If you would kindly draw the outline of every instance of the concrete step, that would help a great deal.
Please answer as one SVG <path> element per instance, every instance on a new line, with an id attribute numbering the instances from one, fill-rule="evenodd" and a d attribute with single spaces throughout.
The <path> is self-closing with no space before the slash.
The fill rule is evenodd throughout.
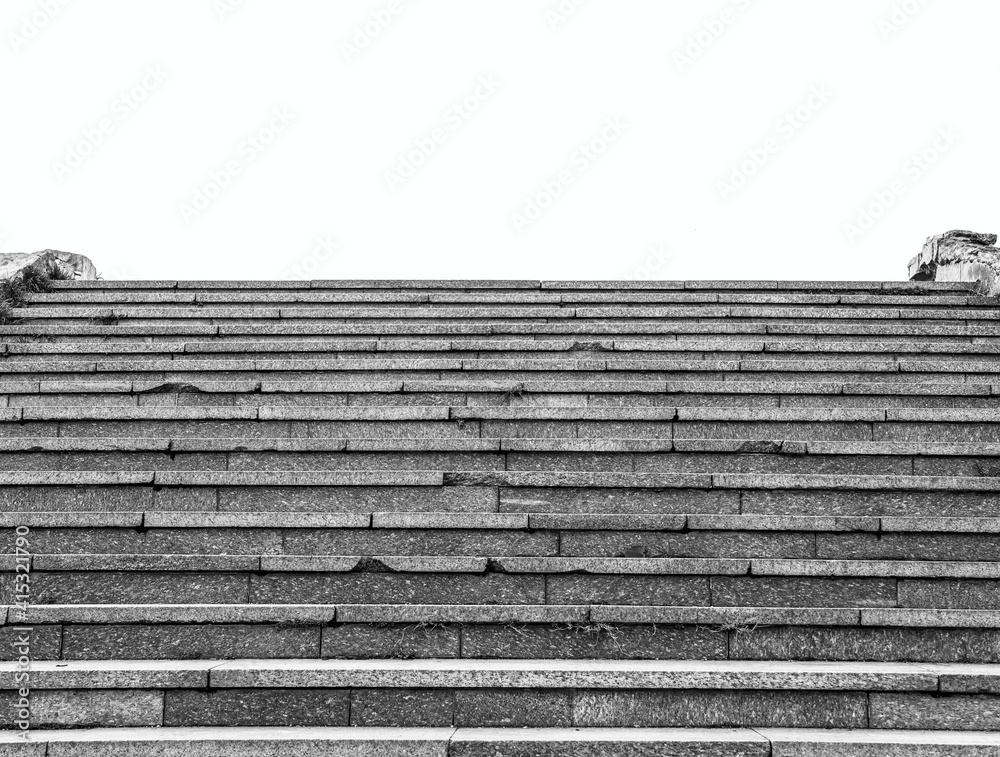
<path id="1" fill-rule="evenodd" d="M 163 438 L 183 437 L 268 439 L 349 438 L 543 438 L 568 440 L 622 438 L 657 440 L 713 440 L 728 441 L 793 440 L 801 442 L 928 442 L 964 444 L 972 442 L 1000 443 L 997 409 L 960 410 L 945 408 L 892 409 L 850 408 L 768 408 L 718 407 L 714 408 L 521 406 L 515 407 L 459 407 L 402 405 L 336 406 L 221 406 L 205 405 L 99 406 L 41 406 L 0 408 L 0 438 L 36 437 Z"/>
<path id="2" fill-rule="evenodd" d="M 892 757 L 994 757 L 1000 740 L 995 731 L 966 732 L 863 729 L 852 730 L 683 728 L 469 728 L 439 727 L 402 728 L 381 726 L 323 727 L 289 728 L 272 727 L 219 727 L 213 728 L 149 727 L 63 731 L 33 731 L 31 746 L 16 741 L 16 735 L 0 735 L 0 745 L 18 744 L 19 753 L 40 757 L 47 754 L 53 757 L 238 757 L 256 750 L 269 754 L 293 753 L 307 757 L 489 757 L 501 754 L 511 757 L 702 757 Z M 358 720 L 379 720 L 376 709 L 367 708 Z"/>
<path id="3" fill-rule="evenodd" d="M 825 322 L 787 320 L 767 321 L 678 319 L 668 322 L 661 320 L 570 320 L 538 322 L 416 320 L 332 322 L 326 320 L 282 319 L 255 322 L 247 320 L 216 324 L 190 318 L 163 322 L 131 322 L 105 310 L 97 322 L 72 320 L 57 323 L 39 319 L 27 324 L 8 323 L 0 326 L 0 333 L 8 338 L 32 341 L 51 339 L 60 340 L 83 337 L 100 338 L 170 338 L 193 335 L 236 341 L 265 336 L 304 340 L 325 336 L 427 337 L 512 336 L 557 339 L 571 335 L 579 339 L 665 337 L 670 338 L 690 335 L 717 338 L 733 335 L 763 335 L 841 341 L 846 337 L 859 340 L 886 341 L 886 337 L 936 341 L 958 340 L 969 342 L 978 339 L 994 341 L 1000 336 L 1000 325 L 990 321 L 959 322 L 874 320 L 864 323 L 841 320 Z"/>
<path id="4" fill-rule="evenodd" d="M 738 305 L 678 305 L 656 306 L 635 305 L 620 307 L 544 305 L 526 306 L 457 305 L 364 307 L 360 306 L 230 306 L 220 304 L 199 306 L 147 306 L 121 305 L 110 308 L 84 306 L 70 307 L 24 307 L 12 309 L 9 318 L 35 323 L 115 325 L 121 321 L 140 326 L 164 325 L 187 320 L 221 326 L 243 326 L 265 321 L 301 327 L 311 327 L 328 323 L 367 323 L 385 328 L 410 322 L 461 325 L 491 322 L 511 326 L 567 321 L 586 328 L 603 324 L 629 333 L 631 328 L 653 323 L 699 321 L 718 327 L 728 322 L 771 325 L 825 325 L 845 321 L 855 325 L 911 321 L 920 326 L 990 323 L 998 320 L 994 309 L 972 307 L 932 308 Z"/>
<path id="5" fill-rule="evenodd" d="M 0 421 L 10 423 L 105 420 L 110 421 L 374 421 L 398 422 L 439 420 L 468 421 L 565 421 L 707 422 L 871 423 L 946 423 L 991 424 L 1000 422 L 1000 409 L 906 408 L 749 407 L 637 406 L 540 405 L 500 406 L 369 405 L 341 406 L 315 405 L 169 406 L 113 406 L 74 404 L 70 406 L 34 406 L 1 408 Z"/>
<path id="6" fill-rule="evenodd" d="M 481 290 L 524 290 L 587 291 L 708 290 L 729 291 L 733 290 L 832 291 L 886 292 L 898 294 L 910 294 L 960 292 L 970 293 L 976 288 L 968 282 L 891 281 L 803 281 L 735 280 L 647 281 L 636 280 L 592 281 L 484 280 L 345 280 L 265 281 L 229 280 L 91 281 L 51 281 L 52 290 L 234 290 L 301 290 L 306 289 L 361 290 L 436 290 L 476 291 Z"/>
<path id="7" fill-rule="evenodd" d="M 618 397 L 632 397 L 632 404 L 649 404 L 643 395 L 654 395 L 657 404 L 670 404 L 666 398 L 676 395 L 694 395 L 698 400 L 707 395 L 723 395 L 730 398 L 725 404 L 739 404 L 731 398 L 741 395 L 769 398 L 773 404 L 791 402 L 795 396 L 834 398 L 839 396 L 934 397 L 960 397 L 964 403 L 975 397 L 1000 396 L 1000 385 L 985 383 L 870 381 L 862 383 L 763 381 L 611 381 L 606 378 L 594 380 L 522 381 L 491 381 L 463 378 L 448 380 L 397 380 L 382 378 L 374 380 L 327 380 L 307 379 L 296 381 L 242 380 L 206 380 L 201 378 L 189 383 L 173 383 L 153 380 L 115 381 L 95 379 L 60 381 L 3 379 L 0 383 L 0 395 L 33 394 L 86 394 L 180 395 L 201 394 L 324 395 L 322 402 L 304 404 L 330 404 L 328 395 L 377 394 L 449 394 L 494 396 L 511 405 L 519 404 L 527 395 L 573 395 L 571 404 L 586 404 L 593 395 L 611 395 L 600 404 L 628 404 Z M 470 402 L 452 401 L 443 404 L 498 404 L 491 401 Z M 700 405 L 703 401 L 684 401 L 673 405 Z M 821 404 L 832 400 L 808 400 Z M 341 404 L 351 404 L 346 396 Z M 88 404 L 78 400 L 72 404 Z"/>
<path id="8" fill-rule="evenodd" d="M 155 511 L 143 512 L 9 512 L 0 520 L 9 527 L 31 527 L 34 553 L 75 555 L 102 552 L 148 555 L 175 554 L 418 556 L 466 555 L 487 558 L 526 557 L 604 559 L 604 568 L 621 558 L 718 558 L 751 560 L 750 571 L 773 572 L 783 567 L 751 561 L 773 559 L 820 560 L 807 566 L 788 566 L 784 569 L 887 573 L 926 570 L 988 571 L 1000 548 L 1000 519 L 993 517 L 850 517 L 682 514 L 653 515 L 530 513 L 394 512 L 279 512 Z M 840 566 L 836 560 L 865 561 L 864 565 Z M 505 570 L 503 561 L 484 569 Z M 957 564 L 969 561 L 984 562 L 978 567 Z M 589 571 L 586 561 L 572 570 Z"/>
<path id="9" fill-rule="evenodd" d="M 768 294 L 667 297 L 664 302 L 648 295 L 621 299 L 614 294 L 594 298 L 576 295 L 459 296 L 391 297 L 389 303 L 379 296 L 342 298 L 304 296 L 270 295 L 261 298 L 251 293 L 239 295 L 227 294 L 222 296 L 197 294 L 193 297 L 156 297 L 149 301 L 149 294 L 125 298 L 120 294 L 105 302 L 79 302 L 60 297 L 43 297 L 15 310 L 14 316 L 32 318 L 86 318 L 103 316 L 112 309 L 124 318 L 243 318 L 247 317 L 320 318 L 336 317 L 389 319 L 416 317 L 450 318 L 465 317 L 535 318 L 557 313 L 556 317 L 601 318 L 744 318 L 751 317 L 770 318 L 879 319 L 892 318 L 961 319 L 965 318 L 993 320 L 994 299 L 982 297 L 844 296 L 796 296 Z"/>
<path id="10" fill-rule="evenodd" d="M 996 478 L 755 474 L 651 474 L 527 472 L 494 473 L 423 471 L 346 471 L 320 472 L 131 471 L 127 472 L 41 471 L 0 472 L 0 509 L 15 511 L 116 511 L 337 512 L 350 513 L 391 512 L 450 512 L 608 514 L 622 515 L 729 514 L 803 516 L 995 517 Z"/>
<path id="11" fill-rule="evenodd" d="M 32 672 L 34 714 L 39 727 L 91 726 L 95 709 L 108 719 L 102 726 L 332 726 L 371 725 L 360 719 L 366 712 L 382 726 L 559 727 L 737 727 L 922 729 L 976 731 L 990 728 L 996 703 L 997 666 L 949 664 L 707 661 L 385 660 L 372 661 L 314 660 L 138 661 L 37 662 Z M 13 686 L 12 663 L 2 663 L 6 678 Z M 268 706 L 281 700 L 286 707 Z"/>
<path id="12" fill-rule="evenodd" d="M 755 574 L 746 560 L 700 558 L 501 558 L 400 556 L 374 557 L 315 555 L 57 555 L 35 555 L 31 567 L 32 593 L 46 603 L 62 604 L 127 603 L 242 603 L 465 604 L 642 605 L 920 608 L 994 610 L 1000 606 L 994 563 L 923 563 L 896 561 L 761 561 L 763 573 Z M 13 602 L 13 560 L 7 562 L 5 602 Z"/>
<path id="13" fill-rule="evenodd" d="M 0 380 L 0 407 L 73 406 L 270 406 L 291 405 L 322 406 L 475 406 L 694 407 L 827 408 L 915 408 L 1000 409 L 1000 385 L 961 383 L 874 382 L 861 384 L 842 384 L 818 381 L 796 382 L 703 381 L 699 382 L 629 381 L 529 381 L 437 380 L 271 381 L 250 380 L 208 381 L 199 378 L 187 381 L 31 380 Z"/>
<path id="14" fill-rule="evenodd" d="M 114 420 L 119 421 L 187 420 L 192 421 L 223 420 L 296 421 L 308 420 L 329 421 L 416 421 L 439 420 L 489 421 L 552 420 L 683 422 L 716 421 L 724 422 L 881 423 L 962 423 L 991 424 L 1000 422 L 1000 409 L 906 408 L 847 408 L 801 407 L 775 408 L 663 406 L 650 407 L 566 405 L 510 406 L 327 406 L 321 405 L 271 406 L 91 406 L 75 404 L 68 407 L 48 406 L 4 408 L 0 420 L 7 422 Z"/>
<path id="15" fill-rule="evenodd" d="M 397 461 L 392 467 L 417 467 L 418 460 L 480 460 L 474 467 L 494 468 L 493 462 L 506 462 L 505 470 L 536 469 L 577 470 L 576 461 L 603 462 L 622 472 L 737 472 L 754 467 L 804 467 L 820 474 L 824 466 L 876 464 L 886 466 L 875 473 L 933 475 L 936 466 L 956 469 L 952 475 L 988 476 L 995 457 L 1000 456 L 1000 446 L 994 443 L 901 441 L 799 441 L 776 439 L 617 438 L 495 437 L 446 436 L 438 438 L 338 437 L 115 437 L 85 436 L 70 437 L 18 435 L 0 438 L 0 455 L 32 462 L 26 469 L 50 470 L 39 465 L 52 455 L 64 454 L 60 460 L 73 461 L 95 460 L 94 470 L 109 469 L 96 461 L 130 460 L 133 470 L 140 459 L 158 461 L 149 470 L 180 461 L 177 467 L 237 470 L 239 460 L 261 459 L 269 455 L 294 469 L 350 468 L 349 461 Z M 980 466 L 963 474 L 958 472 L 964 465 Z M 169 458 L 142 453 L 170 453 Z M 274 471 L 284 467 L 263 466 Z"/>
<path id="16" fill-rule="evenodd" d="M 248 289 L 244 288 L 192 290 L 166 289 L 121 289 L 87 290 L 80 288 L 60 288 L 55 291 L 28 295 L 25 300 L 30 304 L 55 303 L 61 306 L 90 305 L 195 304 L 239 303 L 244 304 L 293 304 L 306 303 L 337 305 L 348 303 L 421 304 L 588 304 L 600 303 L 629 304 L 723 303 L 746 304 L 850 305 L 899 306 L 994 306 L 995 299 L 960 291 L 932 293 L 912 292 L 894 294 L 880 291 L 857 292 L 767 291 L 650 290 L 614 291 L 600 290 L 498 291 L 480 290 L 458 291 L 412 291 L 291 288 L 277 289 Z"/>
<path id="17" fill-rule="evenodd" d="M 944 383 L 997 384 L 1000 367 L 999 361 L 931 360 L 832 361 L 828 360 L 640 360 L 566 359 L 554 360 L 510 359 L 315 359 L 249 360 L 228 359 L 138 360 L 0 360 L 0 373 L 5 381 L 133 381 L 189 383 L 199 381 L 306 381 L 348 382 L 360 380 L 445 381 L 450 383 L 468 381 L 507 383 L 519 382 L 622 381 L 792 383 L 796 382 L 849 383 Z"/>
<path id="18" fill-rule="evenodd" d="M 1000 478 L 946 476 L 870 475 L 699 473 L 680 474 L 565 471 L 471 471 L 449 472 L 428 470 L 384 471 L 188 471 L 0 471 L 0 486 L 153 486 L 158 487 L 448 487 L 570 488 L 716 490 L 787 490 L 923 492 L 1000 492 Z"/>
<path id="19" fill-rule="evenodd" d="M 668 557 L 536 557 L 454 555 L 228 554 L 48 554 L 36 552 L 18 563 L 10 556 L 0 561 L 0 572 L 14 572 L 21 564 L 35 574 L 81 571 L 96 572 L 238 573 L 397 574 L 509 575 L 690 576 L 773 576 L 837 578 L 994 579 L 1000 577 L 1000 568 L 995 561 L 885 560 Z"/>
<path id="20" fill-rule="evenodd" d="M 30 355 L 37 359 L 85 360 L 171 359 L 178 354 L 190 358 L 224 354 L 236 359 L 252 359 L 261 354 L 279 359 L 299 359 L 303 356 L 326 359 L 359 359 L 379 354 L 395 360 L 429 358 L 445 354 L 450 358 L 561 359 L 567 356 L 585 359 L 599 353 L 612 359 L 666 360 L 698 359 L 721 360 L 728 358 L 749 359 L 766 355 L 771 359 L 821 360 L 837 354 L 838 359 L 862 360 L 873 355 L 880 358 L 921 357 L 928 359 L 995 359 L 1000 352 L 1000 343 L 953 343 L 913 340 L 905 342 L 788 340 L 668 341 L 603 339 L 599 340 L 415 340 L 331 340 L 318 338 L 293 342 L 279 340 L 243 341 L 232 340 L 192 341 L 73 341 L 10 343 L 0 346 L 0 354 L 18 360 L 15 356 Z"/>
<path id="21" fill-rule="evenodd" d="M 665 515 L 545 513 L 517 513 L 397 511 L 360 513 L 259 511 L 251 512 L 154 510 L 150 511 L 10 511 L 0 512 L 0 525 L 13 528 L 19 525 L 41 528 L 135 528 L 141 536 L 156 528 L 193 529 L 233 528 L 266 529 L 402 529 L 440 530 L 469 529 L 478 532 L 496 530 L 539 530 L 634 532 L 767 531 L 832 532 L 879 532 L 881 542 L 891 533 L 920 533 L 991 534 L 1000 533 L 1000 517 L 985 517 L 811 516 L 740 514 L 677 514 Z M 294 537 L 285 532 L 286 540 Z"/>
<path id="22" fill-rule="evenodd" d="M 75 605 L 8 607 L 6 628 L 0 625 L 0 638 L 14 640 L 21 625 L 30 624 L 33 656 L 37 660 L 226 659 L 278 657 L 282 659 L 520 659 L 802 660 L 992 664 L 1000 662 L 1000 610 L 943 610 L 939 609 L 562 605 L 511 605 L 151 604 Z M 8 644 L 0 650 L 1 659 L 16 659 L 18 651 Z"/>
<path id="23" fill-rule="evenodd" d="M 723 440 L 716 452 L 680 452 L 688 440 L 606 440 L 548 439 L 480 439 L 474 438 L 337 440 L 309 439 L 184 439 L 167 441 L 146 436 L 108 440 L 98 438 L 0 437 L 0 466 L 13 470 L 146 471 L 200 470 L 237 471 L 259 470 L 320 471 L 352 470 L 529 471 L 598 471 L 652 473 L 717 473 L 832 474 L 1000 477 L 997 444 L 963 445 L 904 443 L 860 443 L 876 450 L 883 446 L 886 454 L 860 452 L 850 455 L 851 443 L 830 443 L 841 447 L 837 454 L 796 453 L 811 443 L 800 442 Z M 711 448 L 713 440 L 698 440 L 693 445 Z"/>

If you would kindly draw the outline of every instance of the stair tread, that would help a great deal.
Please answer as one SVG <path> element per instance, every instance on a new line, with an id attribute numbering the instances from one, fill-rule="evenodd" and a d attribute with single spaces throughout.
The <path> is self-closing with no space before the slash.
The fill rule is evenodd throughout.
<path id="1" fill-rule="evenodd" d="M 31 739 L 39 749 L 32 751 L 11 731 L 0 733 L 0 744 L 20 744 L 23 754 L 43 755 L 46 745 L 54 757 L 71 756 L 73 748 L 97 745 L 112 755 L 124 755 L 123 747 L 134 757 L 192 755 L 196 757 L 245 754 L 248 748 L 293 749 L 304 757 L 356 757 L 362 747 L 371 746 L 387 757 L 485 757 L 501 747 L 512 757 L 544 754 L 567 757 L 594 743 L 602 750 L 640 748 L 642 752 L 621 752 L 672 757 L 697 754 L 696 750 L 726 757 L 792 757 L 810 755 L 817 757 L 935 757 L 964 755 L 986 757 L 1000 749 L 1000 734 L 994 731 L 937 731 L 861 729 L 851 730 L 740 728 L 461 728 L 320 727 L 178 727 L 57 730 L 32 730 Z"/>

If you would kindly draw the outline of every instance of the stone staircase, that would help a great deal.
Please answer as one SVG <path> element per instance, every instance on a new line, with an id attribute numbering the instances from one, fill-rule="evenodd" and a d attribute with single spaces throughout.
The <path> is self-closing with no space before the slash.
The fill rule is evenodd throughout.
<path id="1" fill-rule="evenodd" d="M 76 282 L 33 296 L 0 331 L 0 520 L 7 534 L 1 581 L 8 623 L 0 628 L 4 711 L 0 755 L 213 755 L 551 757 L 1000 755 L 1000 303 L 955 282 L 542 282 L 532 281 Z M 16 736 L 18 648 L 30 636 L 30 742 Z"/>

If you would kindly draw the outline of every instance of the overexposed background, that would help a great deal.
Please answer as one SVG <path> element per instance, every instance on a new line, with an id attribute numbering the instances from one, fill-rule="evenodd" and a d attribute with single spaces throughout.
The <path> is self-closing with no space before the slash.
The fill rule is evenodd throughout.
<path id="1" fill-rule="evenodd" d="M 103 0 L 6 0 L 0 7 L 0 129 L 0 252 L 54 248 L 89 255 L 107 278 L 707 278 L 900 279 L 927 236 L 954 228 L 999 231 L 995 171 L 1000 155 L 996 29 L 1000 27 L 1000 4 L 990 0 L 707 0 L 364 0 L 172 0 L 168 3 Z"/>

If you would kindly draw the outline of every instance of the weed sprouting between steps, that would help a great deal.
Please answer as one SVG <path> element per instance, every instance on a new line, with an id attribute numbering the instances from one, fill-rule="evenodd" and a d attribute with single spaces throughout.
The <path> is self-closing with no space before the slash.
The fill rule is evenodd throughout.
<path id="1" fill-rule="evenodd" d="M 55 261 L 49 260 L 43 265 L 31 265 L 13 277 L 0 281 L 0 325 L 10 324 L 16 321 L 11 314 L 13 310 L 25 306 L 27 295 L 51 291 L 51 281 L 68 280 L 73 278 L 72 273 L 66 270 Z"/>

